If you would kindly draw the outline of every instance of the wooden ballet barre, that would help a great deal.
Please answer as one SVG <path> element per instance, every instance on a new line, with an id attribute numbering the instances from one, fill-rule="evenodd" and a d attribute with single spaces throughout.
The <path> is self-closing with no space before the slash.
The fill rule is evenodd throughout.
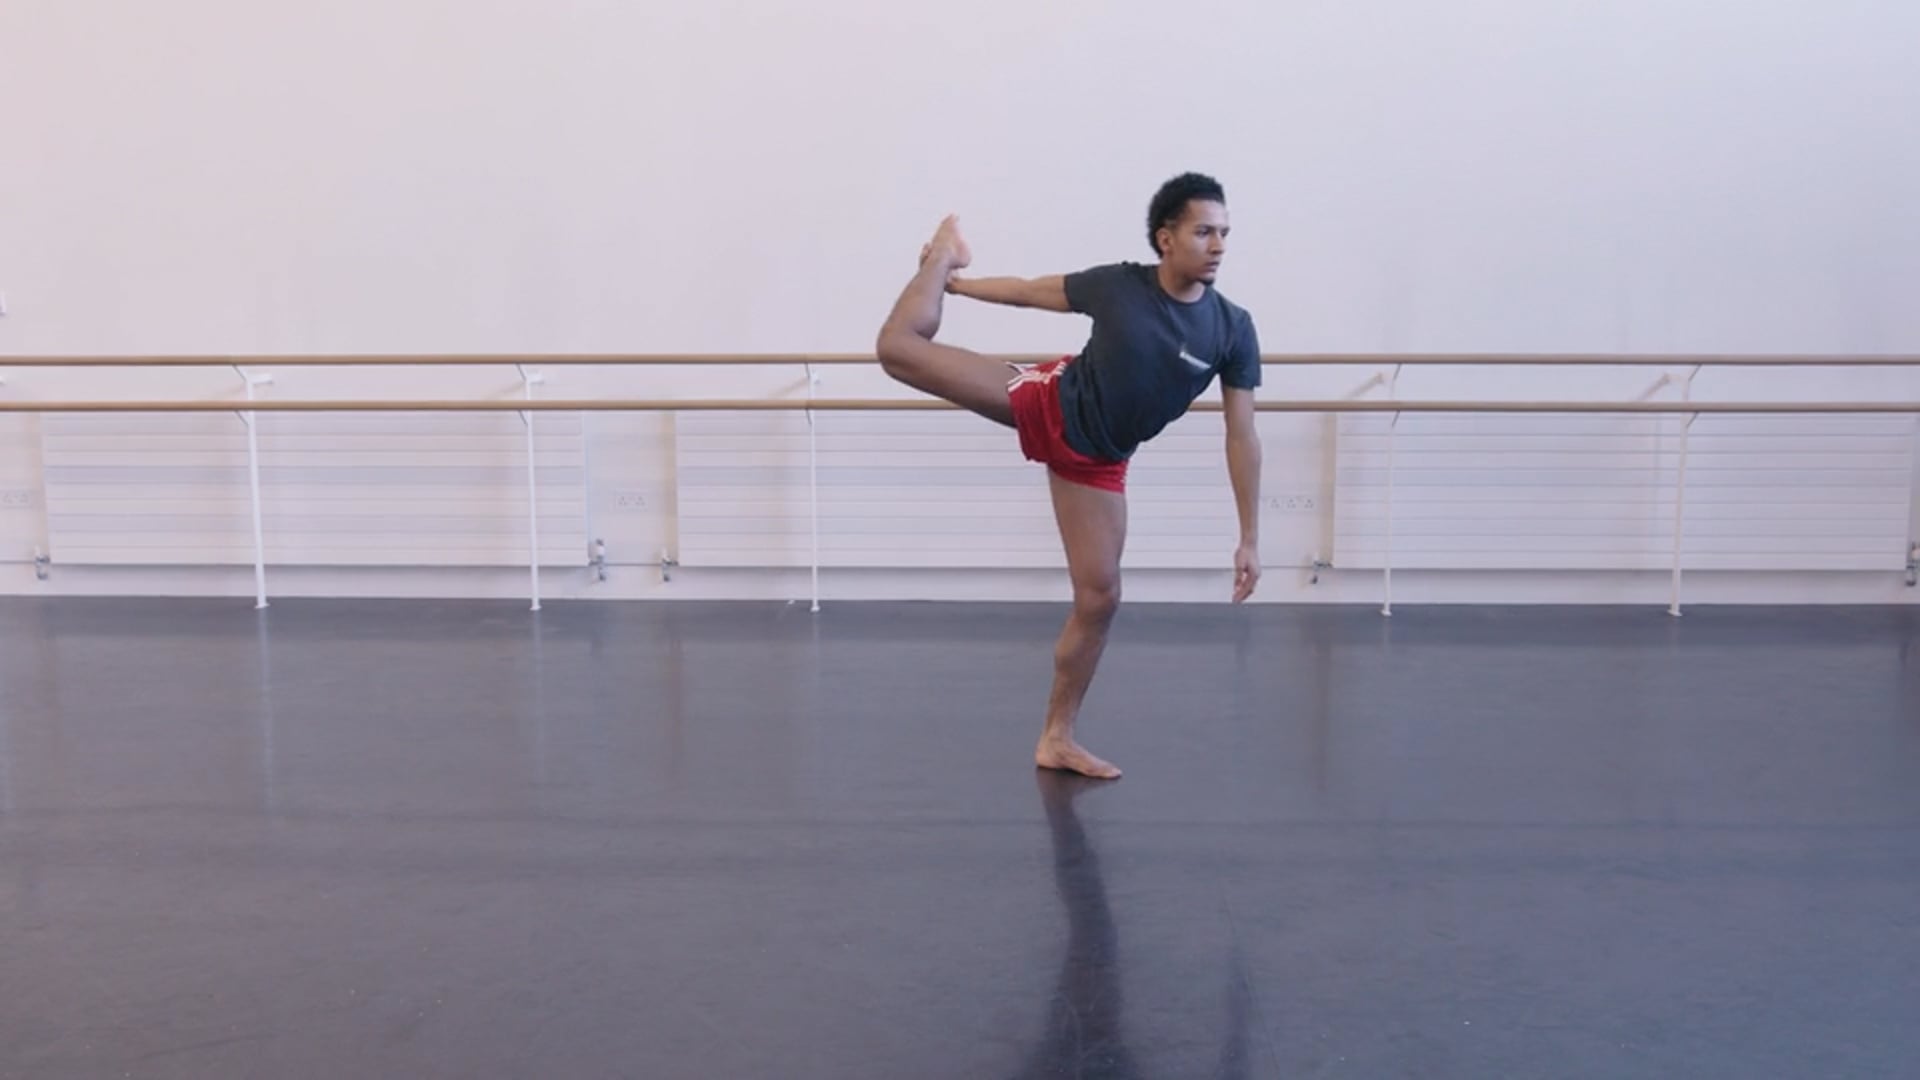
<path id="1" fill-rule="evenodd" d="M 0 367 L 77 368 L 278 367 L 476 366 L 517 364 L 547 366 L 692 366 L 879 365 L 872 354 L 716 354 L 341 354 L 284 355 L 0 356 Z M 1920 355 L 1888 354 L 1829 355 L 1809 354 L 1436 354 L 1275 354 L 1261 357 L 1265 366 L 1623 366 L 1778 367 L 1879 367 L 1920 365 Z M 1059 354 L 986 354 L 995 361 L 1028 364 L 1059 358 Z"/>
<path id="2" fill-rule="evenodd" d="M 0 413 L 508 412 L 718 412 L 958 411 L 958 407 L 936 398 L 888 399 L 605 399 L 393 400 L 313 400 L 41 401 L 0 399 Z M 1294 400 L 1271 398 L 1257 401 L 1257 411 L 1281 413 L 1466 413 L 1737 414 L 1920 414 L 1920 402 L 1860 402 L 1594 401 Z M 1221 402 L 1201 400 L 1191 408 L 1196 412 L 1221 412 Z"/>

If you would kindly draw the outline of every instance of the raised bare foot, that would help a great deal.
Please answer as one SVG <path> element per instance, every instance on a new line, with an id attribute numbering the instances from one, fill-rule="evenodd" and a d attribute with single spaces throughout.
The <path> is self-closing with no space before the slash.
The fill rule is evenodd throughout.
<path id="1" fill-rule="evenodd" d="M 922 263 L 928 258 L 940 258 L 945 260 L 949 272 L 969 266 L 971 259 L 970 250 L 959 229 L 956 215 L 950 215 L 943 219 L 934 236 L 923 249 Z"/>
<path id="2" fill-rule="evenodd" d="M 1113 779 L 1122 776 L 1121 770 L 1110 763 L 1091 754 L 1071 739 L 1061 739 L 1043 736 L 1036 750 L 1036 763 L 1039 767 L 1073 772 L 1099 779 Z"/>

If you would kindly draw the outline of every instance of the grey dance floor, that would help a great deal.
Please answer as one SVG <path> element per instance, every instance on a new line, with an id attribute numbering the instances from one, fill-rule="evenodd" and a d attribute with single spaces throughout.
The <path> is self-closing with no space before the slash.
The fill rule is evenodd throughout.
<path id="1" fill-rule="evenodd" d="M 1920 609 L 1610 609 L 1346 608 L 1129 606 L 1090 700 L 1083 739 L 1128 770 L 1116 784 L 1075 783 L 1031 766 L 1058 606 L 980 605 L 575 604 L 332 601 L 74 600 L 0 599 L 0 1077 L 1361 1077 L 1912 1077 L 1920 1069 Z"/>

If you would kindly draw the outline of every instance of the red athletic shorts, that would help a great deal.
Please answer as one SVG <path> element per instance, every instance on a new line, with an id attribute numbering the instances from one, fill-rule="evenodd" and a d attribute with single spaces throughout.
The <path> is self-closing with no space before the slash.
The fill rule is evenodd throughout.
<path id="1" fill-rule="evenodd" d="M 1106 460 L 1087 456 L 1077 451 L 1066 442 L 1057 382 L 1060 372 L 1072 358 L 1065 357 L 1021 370 L 1009 384 L 1009 396 L 1022 451 L 1028 459 L 1045 464 L 1052 472 L 1069 481 L 1113 492 L 1125 492 L 1127 462 Z"/>

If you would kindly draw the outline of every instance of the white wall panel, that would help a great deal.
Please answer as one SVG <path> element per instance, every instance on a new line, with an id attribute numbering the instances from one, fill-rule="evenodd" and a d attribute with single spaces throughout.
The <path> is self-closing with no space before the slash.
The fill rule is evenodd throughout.
<path id="1" fill-rule="evenodd" d="M 1395 568 L 1647 570 L 1672 566 L 1683 418 L 1415 414 L 1402 416 L 1392 437 L 1391 533 L 1388 489 L 1390 416 L 1369 414 L 1344 417 L 1339 424 L 1336 470 L 1335 565 L 1374 569 L 1390 562 Z M 1723 570 L 1897 570 L 1905 565 L 1913 484 L 1914 420 L 1906 417 L 1750 417 L 1706 414 L 1693 424 L 1687 449 L 1681 556 L 1683 567 Z"/>
<path id="2" fill-rule="evenodd" d="M 265 551 L 268 564 L 360 566 L 478 566 L 527 564 L 530 550 L 526 435 L 518 414 L 262 414 L 258 416 Z M 60 564 L 153 565 L 251 564 L 253 551 L 246 430 L 234 414 L 77 414 L 46 417 L 42 437 L 47 517 L 53 559 Z M 587 560 L 587 488 L 582 421 L 576 414 L 538 413 L 534 419 L 541 563 L 552 566 L 581 565 Z"/>

